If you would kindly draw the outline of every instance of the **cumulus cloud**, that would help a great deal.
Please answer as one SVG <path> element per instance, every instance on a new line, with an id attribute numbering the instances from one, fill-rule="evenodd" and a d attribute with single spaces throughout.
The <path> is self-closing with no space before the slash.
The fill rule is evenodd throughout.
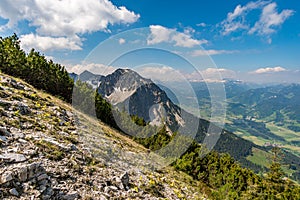
<path id="1" fill-rule="evenodd" d="M 273 67 L 260 68 L 252 72 L 249 72 L 253 74 L 258 74 L 273 73 L 287 71 L 286 69 L 280 66 L 276 66 L 278 67 L 275 67 L 271 68 Z"/>
<path id="2" fill-rule="evenodd" d="M 276 32 L 275 27 L 277 27 L 283 24 L 287 18 L 288 20 L 288 18 L 293 15 L 294 11 L 288 9 L 284 10 L 280 13 L 277 12 L 277 4 L 275 3 L 270 3 L 264 7 L 261 15 L 259 21 L 256 22 L 254 26 L 249 30 L 249 34 L 252 34 L 256 32 L 260 35 L 268 35 L 273 33 Z"/>
<path id="3" fill-rule="evenodd" d="M 81 50 L 81 42 L 80 38 L 76 37 L 77 38 L 57 37 L 42 36 L 36 35 L 31 33 L 31 34 L 22 35 L 20 38 L 22 48 L 28 51 L 33 47 L 34 47 L 39 50 L 43 51 L 56 50 Z"/>
<path id="4" fill-rule="evenodd" d="M 192 39 L 191 36 L 184 33 L 178 33 L 173 35 L 172 40 L 175 42 L 175 46 L 186 47 L 192 47 L 198 45 L 207 43 L 207 40 L 200 40 Z"/>
<path id="5" fill-rule="evenodd" d="M 173 29 L 169 29 L 165 27 L 158 25 L 150 25 L 150 29 L 151 33 L 149 37 L 148 36 L 147 44 L 151 45 L 153 44 L 157 44 L 163 42 L 169 42 L 171 38 L 171 34 L 177 30 Z"/>
<path id="6" fill-rule="evenodd" d="M 193 39 L 191 35 L 191 31 L 186 29 L 184 33 L 180 32 L 179 32 L 175 29 L 171 29 L 158 25 L 150 25 L 150 32 L 151 32 L 148 38 L 147 39 L 147 44 L 150 45 L 156 44 L 164 42 L 168 43 L 172 43 L 176 46 L 182 47 L 186 47 L 190 48 L 199 45 L 204 44 L 208 42 L 207 40 L 201 40 Z"/>
<path id="7" fill-rule="evenodd" d="M 107 75 L 113 73 L 116 69 L 116 68 L 112 66 L 108 66 L 103 64 L 91 63 L 83 63 L 81 64 L 72 65 L 70 64 L 66 64 L 66 68 L 68 72 L 73 72 L 77 74 L 79 74 L 86 70 L 87 70 L 95 74 L 103 75 Z"/>
<path id="8" fill-rule="evenodd" d="M 107 26 L 117 24 L 124 24 L 133 23 L 138 20 L 139 16 L 133 12 L 122 6 L 118 7 L 108 0 L 88 0 L 84 1 L 78 0 L 67 1 L 47 0 L 48 1 L 40 0 L 26 0 L 18 1 L 18 3 L 7 0 L 2 0 L 0 3 L 0 16 L 9 21 L 4 25 L 0 27 L 1 31 L 8 29 L 17 30 L 18 22 L 27 21 L 31 27 L 35 28 L 36 34 L 43 37 L 53 37 L 52 41 L 57 40 L 61 41 L 64 37 L 76 43 L 69 48 L 78 50 L 81 45 L 82 40 L 72 39 L 79 37 L 83 34 L 90 33 L 97 31 L 109 31 Z M 54 47 L 50 46 L 50 50 Z M 57 49 L 61 49 L 60 45 Z"/>
<path id="9" fill-rule="evenodd" d="M 217 50 L 211 49 L 209 50 L 195 50 L 190 53 L 190 55 L 195 57 L 200 56 L 207 56 L 223 54 L 230 54 L 237 53 L 238 51 L 222 50 Z"/>
<path id="10" fill-rule="evenodd" d="M 234 11 L 227 14 L 227 18 L 218 25 L 222 27 L 221 33 L 224 35 L 228 35 L 234 32 L 239 31 L 244 31 L 248 34 L 255 34 L 260 35 L 267 36 L 268 43 L 271 43 L 270 35 L 276 32 L 278 27 L 280 27 L 289 17 L 293 15 L 294 11 L 289 9 L 282 10 L 279 14 L 277 10 L 277 5 L 275 2 L 267 1 L 260 1 L 246 3 L 248 4 L 244 6 L 238 5 L 234 10 Z M 250 21 L 249 17 L 249 13 L 257 9 L 261 14 L 259 18 L 254 23 Z"/>

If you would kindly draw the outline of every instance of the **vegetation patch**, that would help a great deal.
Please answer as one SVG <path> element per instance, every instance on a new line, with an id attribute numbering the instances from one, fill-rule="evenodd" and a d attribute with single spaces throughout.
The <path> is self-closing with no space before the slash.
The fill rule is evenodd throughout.
<path id="1" fill-rule="evenodd" d="M 43 140 L 34 140 L 34 142 L 41 150 L 45 155 L 45 156 L 51 160 L 53 160 L 58 161 L 63 159 L 65 155 L 65 153 L 57 146 L 47 141 Z"/>

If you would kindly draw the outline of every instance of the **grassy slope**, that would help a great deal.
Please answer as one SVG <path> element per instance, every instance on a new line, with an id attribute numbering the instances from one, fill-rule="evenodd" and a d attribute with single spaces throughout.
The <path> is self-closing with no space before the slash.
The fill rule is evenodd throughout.
<path id="1" fill-rule="evenodd" d="M 270 164 L 269 160 L 271 156 L 271 154 L 269 153 L 256 148 L 253 148 L 252 153 L 253 151 L 253 155 L 248 156 L 247 159 L 252 162 L 259 165 L 263 166 L 267 168 L 271 165 Z"/>

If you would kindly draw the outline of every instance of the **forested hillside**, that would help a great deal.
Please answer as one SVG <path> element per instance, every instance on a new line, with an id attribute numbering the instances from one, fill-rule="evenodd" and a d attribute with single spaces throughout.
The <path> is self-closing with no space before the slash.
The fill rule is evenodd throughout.
<path id="1" fill-rule="evenodd" d="M 47 60 L 44 55 L 42 55 L 38 52 L 33 49 L 27 54 L 20 48 L 20 42 L 16 34 L 12 36 L 4 38 L 0 38 L 0 57 L 1 71 L 6 74 L 21 78 L 27 82 L 31 84 L 38 89 L 44 90 L 54 95 L 62 98 L 68 102 L 71 102 L 72 91 L 73 85 L 73 81 L 66 70 L 62 65 L 55 63 L 51 60 Z"/>

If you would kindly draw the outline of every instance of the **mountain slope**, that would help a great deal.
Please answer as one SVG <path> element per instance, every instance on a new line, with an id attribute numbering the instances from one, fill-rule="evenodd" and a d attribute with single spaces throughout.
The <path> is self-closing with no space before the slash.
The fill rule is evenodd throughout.
<path id="1" fill-rule="evenodd" d="M 212 196 L 217 199 L 222 199 L 225 197 L 230 199 L 240 197 L 248 197 L 251 199 L 258 197 L 268 197 L 272 198 L 275 196 L 279 197 L 286 196 L 294 197 L 297 193 L 298 187 L 288 180 L 276 175 L 277 178 L 271 180 L 272 174 L 281 174 L 278 167 L 274 171 L 263 177 L 257 175 L 248 169 L 244 169 L 227 154 L 219 154 L 213 151 L 204 156 L 202 152 L 208 150 L 202 145 L 200 145 L 194 141 L 190 145 L 185 153 L 184 153 L 171 164 L 178 169 L 187 173 L 197 180 L 201 180 L 214 189 Z M 137 138 L 132 135 L 129 136 L 150 149 L 151 154 L 166 156 L 167 160 L 172 158 L 185 144 L 185 140 L 189 139 L 191 135 L 176 133 L 170 136 L 166 130 L 163 128 L 154 135 L 144 138 Z M 234 156 L 238 156 L 240 161 L 244 164 L 251 161 L 244 156 L 251 153 L 253 144 L 248 141 L 240 139 L 230 132 L 223 131 L 221 138 L 216 146 L 220 152 L 228 152 L 235 151 Z M 125 117 L 127 113 L 115 111 L 114 116 L 120 118 L 123 123 L 129 131 L 133 129 L 136 135 L 139 131 L 129 125 L 131 120 L 143 127 L 147 126 L 144 122 L 137 117 Z M 196 136 L 197 142 L 207 131 L 208 122 L 204 120 L 200 120 L 204 123 L 200 127 Z M 279 183 L 283 186 L 285 184 L 291 186 L 287 187 L 294 193 L 290 195 L 286 187 L 280 187 L 280 190 L 274 189 L 277 187 L 275 183 Z M 211 136 L 216 131 L 221 129 L 213 125 L 209 128 L 213 128 Z M 103 85 L 115 85 L 115 83 L 108 82 Z M 170 143 L 175 144 L 170 148 L 165 149 Z M 265 194 L 265 190 L 272 191 L 271 193 Z M 126 84 L 118 84 L 123 86 L 126 91 Z M 90 93 L 95 93 L 91 88 Z M 281 166 L 278 162 L 275 166 Z M 194 117 L 192 119 L 199 120 L 198 118 Z M 255 148 L 256 152 L 261 149 Z M 134 82 L 133 80 L 124 80 Z M 125 135 L 128 132 L 124 131 Z M 262 190 L 260 188 L 267 188 Z M 149 128 L 144 130 L 150 130 Z M 118 79 L 113 79 L 117 81 Z M 212 142 L 208 140 L 207 142 Z"/>
<path id="2" fill-rule="evenodd" d="M 153 124 L 153 121 L 160 122 L 165 118 L 165 123 L 169 128 L 173 132 L 177 131 L 186 136 L 193 138 L 200 143 L 205 143 L 208 148 L 212 147 L 219 152 L 228 153 L 245 166 L 251 167 L 253 170 L 259 171 L 260 167 L 252 163 L 245 158 L 251 154 L 253 148 L 258 148 L 265 152 L 266 149 L 258 146 L 249 141 L 242 139 L 227 131 L 225 131 L 206 120 L 198 118 L 176 105 L 169 99 L 165 91 L 164 91 L 150 80 L 142 77 L 135 72 L 129 69 L 118 69 L 113 73 L 105 77 L 101 78 L 98 89 L 98 92 L 104 97 L 121 110 L 125 110 L 132 115 L 136 115 Z M 219 139 L 218 133 L 222 133 L 221 134 Z"/>
<path id="3" fill-rule="evenodd" d="M 183 197 L 190 199 L 200 199 L 204 197 L 201 193 L 201 187 L 209 191 L 207 187 L 199 182 L 193 181 L 185 174 L 176 172 L 170 167 L 162 168 L 159 172 L 150 170 L 149 166 L 156 165 L 151 163 L 146 149 L 118 133 L 107 126 L 76 111 L 72 110 L 71 106 L 48 94 L 36 90 L 31 86 L 15 78 L 0 74 L 0 110 L 1 116 L 0 127 L 0 199 L 16 199 L 20 198 L 29 199 L 117 199 L 140 198 L 153 199 L 161 198 L 176 199 Z"/>

